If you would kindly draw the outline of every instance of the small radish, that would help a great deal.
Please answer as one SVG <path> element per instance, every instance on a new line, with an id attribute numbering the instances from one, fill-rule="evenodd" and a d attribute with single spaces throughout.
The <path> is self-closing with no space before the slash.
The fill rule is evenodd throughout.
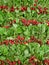
<path id="1" fill-rule="evenodd" d="M 35 6 L 37 6 L 36 2 L 34 5 Z"/>
<path id="2" fill-rule="evenodd" d="M 15 10 L 14 6 L 13 5 L 10 9 L 10 12 L 14 12 Z"/>
<path id="3" fill-rule="evenodd" d="M 35 8 L 33 7 L 31 7 L 30 10 L 35 10 Z"/>
<path id="4" fill-rule="evenodd" d="M 47 40 L 47 44 L 49 45 L 49 40 Z"/>

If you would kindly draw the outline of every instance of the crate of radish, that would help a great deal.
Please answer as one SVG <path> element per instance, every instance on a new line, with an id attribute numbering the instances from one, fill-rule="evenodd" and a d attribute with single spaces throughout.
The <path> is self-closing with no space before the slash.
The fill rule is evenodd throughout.
<path id="1" fill-rule="evenodd" d="M 49 65 L 49 1 L 47 0 L 48 1 L 44 0 L 8 0 L 10 1 L 6 0 L 8 1 L 4 0 L 5 1 L 1 0 L 0 3 L 0 65 Z"/>

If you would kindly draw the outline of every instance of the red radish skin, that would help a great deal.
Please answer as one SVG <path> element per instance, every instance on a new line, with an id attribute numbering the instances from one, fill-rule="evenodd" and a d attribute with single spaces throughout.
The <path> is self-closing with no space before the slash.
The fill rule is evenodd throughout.
<path id="1" fill-rule="evenodd" d="M 39 12 L 42 13 L 43 13 L 44 10 L 43 9 L 41 6 L 38 6 Z"/>
<path id="2" fill-rule="evenodd" d="M 37 6 L 36 2 L 34 5 L 35 6 Z"/>
<path id="3" fill-rule="evenodd" d="M 13 20 L 13 23 L 16 23 L 16 20 Z"/>
<path id="4" fill-rule="evenodd" d="M 21 37 L 21 41 L 24 41 L 26 39 L 23 37 Z"/>
<path id="5" fill-rule="evenodd" d="M 35 8 L 34 7 L 30 7 L 30 10 L 35 10 Z"/>
<path id="6" fill-rule="evenodd" d="M 45 11 L 49 9 L 45 7 L 44 8 Z"/>
<path id="7" fill-rule="evenodd" d="M 2 26 L 7 29 L 11 27 L 9 26 Z"/>
<path id="8" fill-rule="evenodd" d="M 26 42 L 28 41 L 24 42 L 24 44 L 29 44 Z"/>
<path id="9" fill-rule="evenodd" d="M 12 64 L 15 65 L 16 65 L 16 61 L 13 61 Z"/>
<path id="10" fill-rule="evenodd" d="M 36 65 L 34 61 L 32 64 L 32 65 Z"/>
<path id="11" fill-rule="evenodd" d="M 19 41 L 21 37 L 20 36 L 19 34 L 17 38 Z"/>
<path id="12" fill-rule="evenodd" d="M 1 61 L 1 65 L 5 65 L 5 62 L 3 61 Z"/>
<path id="13" fill-rule="evenodd" d="M 18 65 L 22 64 L 21 63 L 21 61 L 19 60 L 17 61 Z"/>
<path id="14" fill-rule="evenodd" d="M 26 42 L 31 43 L 33 41 L 30 39 Z"/>
<path id="15" fill-rule="evenodd" d="M 8 6 L 2 6 L 1 9 L 8 9 Z"/>
<path id="16" fill-rule="evenodd" d="M 14 6 L 13 5 L 10 9 L 10 12 L 14 12 L 15 10 Z"/>
<path id="17" fill-rule="evenodd" d="M 47 44 L 49 45 L 49 40 L 47 40 Z"/>
<path id="18" fill-rule="evenodd" d="M 35 20 L 31 20 L 33 21 L 31 22 L 33 25 L 37 25 L 39 23 Z"/>
<path id="19" fill-rule="evenodd" d="M 14 40 L 9 40 L 9 43 L 13 45 L 14 44 Z"/>
<path id="20" fill-rule="evenodd" d="M 9 44 L 9 40 L 5 40 L 1 43 L 8 45 Z"/>
<path id="21" fill-rule="evenodd" d="M 27 7 L 23 6 L 22 5 L 21 10 L 22 12 L 27 11 Z"/>
<path id="22" fill-rule="evenodd" d="M 42 41 L 41 40 L 36 38 L 33 36 L 31 36 L 29 40 L 25 41 L 25 37 L 20 37 L 22 36 L 18 35 L 17 38 L 16 38 L 13 40 L 5 40 L 2 42 L 0 42 L 0 45 L 5 44 L 5 45 L 12 44 L 12 45 L 15 44 L 24 44 L 22 43 L 27 44 L 32 42 L 36 42 L 40 44 L 41 45 L 42 45 Z"/>
<path id="23" fill-rule="evenodd" d="M 49 65 L 49 59 L 45 59 L 44 62 L 44 64 Z"/>
<path id="24" fill-rule="evenodd" d="M 49 22 L 47 22 L 48 27 L 49 26 Z"/>
<path id="25" fill-rule="evenodd" d="M 33 61 L 36 59 L 35 56 L 32 56 L 31 58 L 30 56 L 29 63 L 33 64 Z"/>
<path id="26" fill-rule="evenodd" d="M 23 19 L 21 20 L 22 22 L 25 26 L 29 26 L 30 24 L 34 25 L 38 25 L 39 23 L 35 20 L 29 20 Z"/>

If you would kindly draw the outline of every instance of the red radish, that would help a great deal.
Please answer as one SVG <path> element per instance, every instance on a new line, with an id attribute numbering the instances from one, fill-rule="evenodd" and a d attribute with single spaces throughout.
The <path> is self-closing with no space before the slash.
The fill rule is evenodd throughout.
<path id="1" fill-rule="evenodd" d="M 44 8 L 45 11 L 49 9 L 45 7 Z"/>
<path id="2" fill-rule="evenodd" d="M 5 6 L 5 9 L 8 9 L 8 6 Z"/>
<path id="3" fill-rule="evenodd" d="M 20 36 L 18 36 L 17 39 L 21 41 L 24 41 L 25 38 Z"/>
<path id="4" fill-rule="evenodd" d="M 44 64 L 49 65 L 49 59 L 45 59 L 44 62 Z"/>
<path id="5" fill-rule="evenodd" d="M 13 20 L 13 23 L 16 23 L 16 20 Z"/>
<path id="6" fill-rule="evenodd" d="M 26 19 L 22 19 L 22 23 L 26 26 L 27 24 L 27 20 Z"/>
<path id="7" fill-rule="evenodd" d="M 33 7 L 29 8 L 32 10 L 35 10 L 35 8 Z"/>
<path id="8" fill-rule="evenodd" d="M 31 40 L 30 38 L 27 42 L 29 43 L 33 41 Z"/>
<path id="9" fill-rule="evenodd" d="M 27 20 L 27 22 L 26 26 L 29 26 L 31 22 L 31 20 Z"/>
<path id="10" fill-rule="evenodd" d="M 4 7 L 2 4 L 1 9 L 5 9 L 5 5 Z"/>
<path id="11" fill-rule="evenodd" d="M 40 6 L 38 6 L 39 11 L 41 9 L 43 8 Z"/>
<path id="12" fill-rule="evenodd" d="M 29 63 L 34 63 L 32 62 L 36 59 L 35 56 L 32 56 L 31 58 L 30 56 Z"/>
<path id="13" fill-rule="evenodd" d="M 36 63 L 34 62 L 32 62 L 32 65 L 36 65 Z"/>
<path id="14" fill-rule="evenodd" d="M 13 61 L 12 64 L 15 65 L 16 65 L 16 61 Z"/>
<path id="15" fill-rule="evenodd" d="M 8 6 L 2 5 L 1 7 L 0 5 L 0 9 L 8 9 Z"/>
<path id="16" fill-rule="evenodd" d="M 17 39 L 21 40 L 19 39 L 21 38 L 20 35 L 19 36 L 18 34 Z"/>
<path id="17" fill-rule="evenodd" d="M 24 41 L 26 39 L 23 37 L 21 37 L 21 41 Z"/>
<path id="18" fill-rule="evenodd" d="M 6 62 L 8 63 L 12 62 L 11 61 L 7 59 Z"/>
<path id="19" fill-rule="evenodd" d="M 34 5 L 35 6 L 37 6 L 36 2 Z"/>
<path id="20" fill-rule="evenodd" d="M 25 8 L 21 7 L 21 11 L 24 11 L 24 9 Z"/>
<path id="21" fill-rule="evenodd" d="M 3 61 L 1 61 L 1 65 L 5 65 L 5 62 Z"/>
<path id="22" fill-rule="evenodd" d="M 21 11 L 26 11 L 27 9 L 27 7 L 23 6 L 21 7 Z"/>
<path id="23" fill-rule="evenodd" d="M 29 26 L 30 24 L 30 22 L 28 22 L 27 21 L 26 26 Z"/>
<path id="24" fill-rule="evenodd" d="M 30 39 L 33 40 L 36 38 L 33 36 L 31 36 Z"/>
<path id="25" fill-rule="evenodd" d="M 38 42 L 41 46 L 42 42 L 42 41 L 38 39 L 33 36 L 32 36 L 29 38 L 33 41 L 31 42 Z"/>
<path id="26" fill-rule="evenodd" d="M 14 40 L 9 40 L 10 45 L 11 44 L 14 44 Z"/>
<path id="27" fill-rule="evenodd" d="M 21 23 L 26 23 L 28 21 L 25 19 L 20 20 L 23 22 Z"/>
<path id="28" fill-rule="evenodd" d="M 19 36 L 16 38 L 20 41 L 22 41 L 22 40 L 21 36 Z"/>
<path id="29" fill-rule="evenodd" d="M 10 10 L 10 12 L 14 12 L 15 10 L 14 6 L 12 6 Z"/>
<path id="30" fill-rule="evenodd" d="M 47 40 L 47 44 L 49 45 L 49 40 Z"/>
<path id="31" fill-rule="evenodd" d="M 35 20 L 31 20 L 33 21 L 31 22 L 33 25 L 37 25 L 39 23 Z"/>
<path id="32" fill-rule="evenodd" d="M 11 62 L 9 62 L 9 65 L 13 65 L 13 63 Z"/>
<path id="33" fill-rule="evenodd" d="M 49 22 L 47 22 L 48 27 L 49 26 Z"/>
<path id="34" fill-rule="evenodd" d="M 22 64 L 21 63 L 21 61 L 20 60 L 16 61 L 18 62 L 18 65 Z"/>
<path id="35" fill-rule="evenodd" d="M 40 9 L 40 13 L 43 13 L 43 9 Z"/>
<path id="36" fill-rule="evenodd" d="M 3 43 L 4 44 L 8 45 L 9 44 L 9 40 L 4 40 Z"/>
<path id="37" fill-rule="evenodd" d="M 26 40 L 24 43 L 24 44 L 28 44 Z"/>
<path id="38" fill-rule="evenodd" d="M 7 60 L 7 62 L 9 65 L 13 65 L 13 63 L 9 60 Z"/>
<path id="39" fill-rule="evenodd" d="M 8 9 L 8 6 L 3 6 L 3 9 Z"/>
<path id="40" fill-rule="evenodd" d="M 35 56 L 33 56 L 29 59 L 32 60 L 36 59 L 35 58 Z"/>
<path id="41" fill-rule="evenodd" d="M 39 12 L 42 13 L 43 13 L 44 10 L 43 10 L 41 6 L 38 6 Z"/>
<path id="42" fill-rule="evenodd" d="M 33 20 L 28 20 L 29 23 L 33 22 L 31 21 Z"/>
<path id="43" fill-rule="evenodd" d="M 42 8 L 38 10 L 40 11 L 38 12 L 43 13 L 43 9 Z"/>
<path id="44" fill-rule="evenodd" d="M 3 26 L 3 27 L 8 29 L 10 26 Z"/>

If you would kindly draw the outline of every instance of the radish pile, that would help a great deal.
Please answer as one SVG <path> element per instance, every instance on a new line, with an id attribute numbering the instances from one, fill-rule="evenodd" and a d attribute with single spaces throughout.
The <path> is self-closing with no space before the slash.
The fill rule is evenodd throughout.
<path id="1" fill-rule="evenodd" d="M 49 0 L 1 0 L 0 3 L 0 65 L 49 65 Z"/>

